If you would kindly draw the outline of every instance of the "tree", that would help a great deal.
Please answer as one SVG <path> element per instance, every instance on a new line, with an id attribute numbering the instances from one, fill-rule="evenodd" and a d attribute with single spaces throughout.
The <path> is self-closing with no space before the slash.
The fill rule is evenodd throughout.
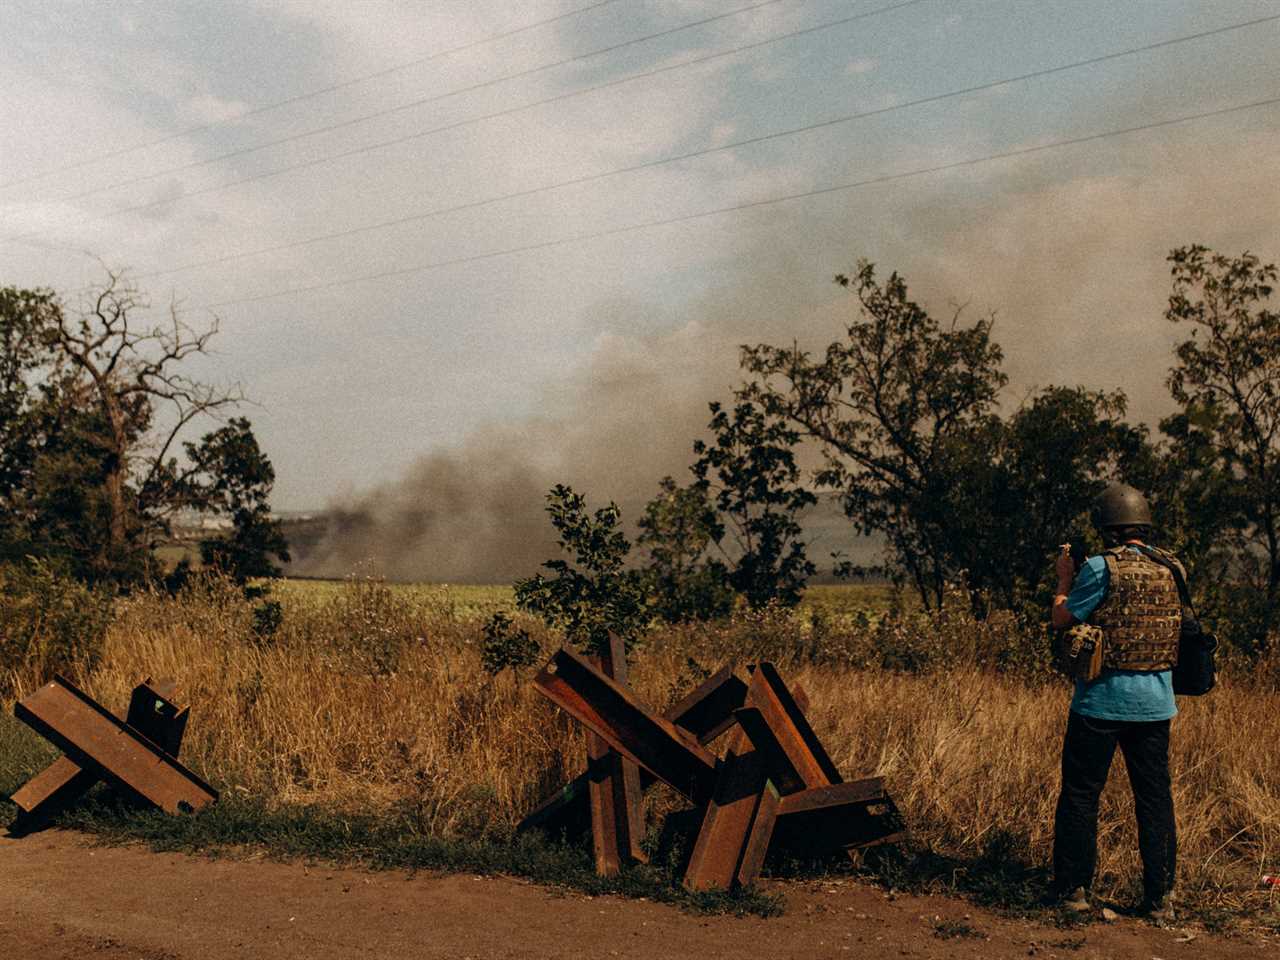
<path id="1" fill-rule="evenodd" d="M 1004 419 L 988 417 L 950 499 L 955 511 L 945 530 L 948 554 L 957 568 L 965 571 L 976 613 L 985 614 L 988 596 L 1011 610 L 1031 602 L 1037 611 L 1044 608 L 1050 570 L 1046 559 L 1060 543 L 1092 538 L 1090 511 L 1097 494 L 1113 479 L 1134 477 L 1136 464 L 1151 456 L 1145 429 L 1125 423 L 1126 398 L 1122 391 L 1106 392 L 1082 388 L 1048 387 Z"/>
<path id="2" fill-rule="evenodd" d="M 547 496 L 547 511 L 559 535 L 558 546 L 574 560 L 554 559 L 541 564 L 554 575 L 549 577 L 539 573 L 513 584 L 518 608 L 540 616 L 548 626 L 562 628 L 567 639 L 589 653 L 608 651 L 610 633 L 616 634 L 630 647 L 649 620 L 644 588 L 638 571 L 624 569 L 631 545 L 619 528 L 620 510 L 613 502 L 589 515 L 584 497 L 565 485 L 556 484 Z"/>
<path id="3" fill-rule="evenodd" d="M 637 545 L 645 549 L 649 559 L 645 572 L 647 589 L 656 613 L 670 622 L 698 619 L 709 619 L 727 614 L 731 607 L 733 594 L 728 582 L 728 571 L 721 561 L 707 556 L 709 549 L 720 542 L 724 534 L 724 527 L 708 497 L 705 485 L 696 483 L 681 487 L 668 475 L 659 483 L 660 493 L 646 505 L 644 514 L 638 522 Z"/>
<path id="4" fill-rule="evenodd" d="M 1172 323 L 1190 325 L 1190 336 L 1176 347 L 1177 362 L 1167 380 L 1172 397 L 1181 405 L 1183 420 L 1171 422 L 1173 437 L 1201 444 L 1200 454 L 1211 456 L 1229 502 L 1238 513 L 1232 531 L 1238 546 L 1233 573 L 1245 588 L 1240 597 L 1256 596 L 1254 642 L 1263 645 L 1280 620 L 1280 313 L 1267 307 L 1277 278 L 1277 267 L 1247 252 L 1234 259 L 1193 244 L 1170 252 L 1172 290 L 1165 316 Z"/>
<path id="5" fill-rule="evenodd" d="M 245 454 L 250 440 L 258 462 L 238 461 L 229 449 L 181 464 L 175 456 L 187 428 L 199 418 L 217 415 L 244 400 L 239 387 L 219 388 L 195 381 L 187 373 L 194 358 L 207 352 L 217 321 L 201 332 L 190 328 L 172 303 L 161 321 L 149 322 L 148 302 L 121 274 L 109 272 L 105 284 L 79 308 L 71 311 L 51 291 L 0 288 L 0 474 L 0 503 L 9 512 L 3 553 L 64 557 L 81 579 L 124 586 L 157 573 L 152 548 L 169 533 L 172 518 L 180 511 L 242 508 L 240 552 L 256 546 L 280 556 L 270 530 L 262 526 L 269 480 L 262 486 L 262 468 L 271 469 L 244 421 L 230 431 L 240 439 L 230 445 Z M 230 442 L 231 434 L 218 434 L 219 442 Z M 250 471 L 236 480 L 236 470 Z M 184 443 L 189 456 L 197 449 Z"/>
<path id="6" fill-rule="evenodd" d="M 895 272 L 882 284 L 877 281 L 874 265 L 862 259 L 853 277 L 836 276 L 836 283 L 853 289 L 859 301 L 859 317 L 847 327 L 845 340 L 831 343 L 819 359 L 797 347 L 744 346 L 741 365 L 756 378 L 743 389 L 742 399 L 758 402 L 767 413 L 784 419 L 821 445 L 826 465 L 817 475 L 819 484 L 839 490 L 845 512 L 860 533 L 884 535 L 893 566 L 912 582 L 926 607 L 940 606 L 948 578 L 960 570 L 949 547 L 950 529 L 956 519 L 955 493 L 972 461 L 973 445 L 988 427 L 997 396 L 1007 381 L 1000 368 L 1003 353 L 991 339 L 991 317 L 962 327 L 959 309 L 945 328 L 908 297 L 906 282 Z"/>
<path id="7" fill-rule="evenodd" d="M 60 380 L 54 369 L 56 358 L 45 332 L 55 305 L 51 292 L 1 288 L 0 293 L 0 496 L 25 486 L 33 466 L 40 438 L 40 420 L 31 413 Z"/>
<path id="8" fill-rule="evenodd" d="M 704 498 L 709 496 L 719 517 L 711 539 L 723 549 L 723 532 L 731 534 L 734 549 L 723 552 L 730 565 L 727 583 L 755 609 L 775 600 L 790 606 L 798 602 L 806 580 L 816 569 L 807 558 L 796 514 L 816 502 L 816 496 L 800 482 L 800 472 L 793 453 L 800 435 L 781 418 L 760 405 L 744 399 L 727 412 L 717 401 L 710 404 L 712 441 L 697 440 L 692 447 L 697 458 L 691 469 Z"/>
<path id="9" fill-rule="evenodd" d="M 191 467 L 188 481 L 197 491 L 191 498 L 201 511 L 219 513 L 232 519 L 231 536 L 204 540 L 200 546 L 203 563 L 225 572 L 241 585 L 251 578 L 276 577 L 282 572 L 271 557 L 289 562 L 288 545 L 279 522 L 270 516 L 269 497 L 275 478 L 273 466 L 260 449 L 247 418 L 233 418 L 225 426 L 205 436 L 199 444 L 184 444 Z"/>
<path id="10" fill-rule="evenodd" d="M 1217 452 L 1213 439 L 1217 412 L 1201 408 L 1192 412 L 1180 411 L 1159 421 L 1162 440 L 1128 465 L 1129 482 L 1148 493 L 1163 544 L 1174 550 L 1187 568 L 1189 586 L 1196 599 L 1196 610 L 1215 619 L 1231 602 L 1227 596 L 1241 548 L 1237 531 L 1245 525 L 1239 487 Z"/>

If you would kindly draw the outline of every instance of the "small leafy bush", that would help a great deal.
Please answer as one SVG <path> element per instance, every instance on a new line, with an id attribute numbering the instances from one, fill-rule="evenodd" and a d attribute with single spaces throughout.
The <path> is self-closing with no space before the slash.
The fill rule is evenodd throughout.
<path id="1" fill-rule="evenodd" d="M 398 673 L 407 648 L 421 638 L 413 606 L 407 598 L 394 592 L 381 578 L 369 575 L 353 575 L 347 579 L 340 593 L 330 601 L 325 619 L 333 632 L 332 641 L 337 651 L 352 666 L 373 676 L 387 676 Z"/>
<path id="2" fill-rule="evenodd" d="M 558 534 L 558 546 L 574 560 L 554 559 L 541 565 L 553 575 L 538 574 L 513 584 L 518 607 L 541 618 L 550 627 L 563 629 L 566 639 L 590 654 L 608 649 L 610 633 L 618 635 L 630 649 L 651 618 L 640 572 L 623 568 L 632 546 L 620 529 L 620 510 L 613 502 L 589 515 L 584 497 L 565 485 L 556 485 L 547 496 L 547 511 Z"/>
<path id="3" fill-rule="evenodd" d="M 84 585 L 47 561 L 31 558 L 24 562 L 0 565 L 0 667 L 7 675 L 7 686 L 19 681 L 42 683 L 57 671 L 82 676 L 95 666 L 101 655 L 112 613 L 112 599 L 104 592 Z"/>
<path id="4" fill-rule="evenodd" d="M 495 676 L 504 669 L 511 668 L 514 672 L 533 665 L 539 659 L 541 652 L 539 644 L 524 628 L 513 629 L 514 623 L 510 617 L 500 611 L 494 613 L 483 627 L 482 664 L 488 675 Z"/>
<path id="5" fill-rule="evenodd" d="M 273 637 L 279 630 L 283 622 L 283 608 L 280 601 L 265 599 L 253 607 L 253 618 L 252 627 L 254 635 L 265 641 Z"/>

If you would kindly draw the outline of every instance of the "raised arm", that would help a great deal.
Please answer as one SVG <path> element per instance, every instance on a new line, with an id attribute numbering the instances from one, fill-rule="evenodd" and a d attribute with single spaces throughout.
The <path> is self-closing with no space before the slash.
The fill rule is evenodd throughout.
<path id="1" fill-rule="evenodd" d="M 1059 555 L 1055 560 L 1055 572 L 1057 576 L 1057 584 L 1051 610 L 1051 623 L 1054 629 L 1065 629 L 1078 622 L 1068 609 L 1066 604 L 1075 574 L 1075 566 L 1070 554 L 1070 544 L 1063 544 Z"/>

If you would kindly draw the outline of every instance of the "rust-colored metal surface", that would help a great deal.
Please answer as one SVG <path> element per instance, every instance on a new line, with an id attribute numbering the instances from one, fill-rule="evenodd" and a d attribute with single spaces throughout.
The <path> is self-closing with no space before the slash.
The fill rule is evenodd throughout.
<path id="1" fill-rule="evenodd" d="M 766 755 L 757 750 L 746 729 L 739 725 L 731 735 L 726 756 L 719 766 L 715 790 L 706 808 L 685 875 L 685 884 L 692 889 L 727 888 L 734 884 L 748 885 L 758 877 L 770 843 L 780 798 L 778 787 L 768 778 Z M 771 687 L 782 682 L 775 672 L 763 670 L 756 666 L 744 698 L 745 707 L 779 702 Z M 798 709 L 797 698 L 805 698 L 802 690 L 787 699 L 794 709 Z"/>
<path id="2" fill-rule="evenodd" d="M 47 818 L 62 810 L 81 796 L 100 779 L 96 772 L 84 769 L 64 755 L 56 760 L 15 792 L 10 799 L 27 819 Z"/>
<path id="3" fill-rule="evenodd" d="M 626 818 L 616 804 L 615 781 L 622 776 L 620 755 L 610 749 L 606 741 L 594 732 L 587 731 L 588 770 L 588 794 L 594 861 L 597 874 L 601 876 L 612 876 L 620 871 L 629 839 Z"/>
<path id="4" fill-rule="evenodd" d="M 771 663 L 759 663 L 754 666 L 746 705 L 735 712 L 735 717 L 761 755 L 768 775 L 783 796 L 801 789 L 822 786 L 841 781 L 840 774 L 806 719 L 800 705 Z"/>
<path id="5" fill-rule="evenodd" d="M 662 717 L 693 735 L 700 745 L 705 746 L 736 724 L 732 712 L 744 703 L 747 685 L 729 664 L 722 668 L 706 680 L 687 696 L 663 712 Z M 517 825 L 517 832 L 535 829 L 571 837 L 579 835 L 590 825 L 590 811 L 587 795 L 589 774 L 585 771 L 546 798 Z M 658 780 L 647 769 L 639 768 L 639 781 L 642 792 Z"/>
<path id="6" fill-rule="evenodd" d="M 767 694 L 762 693 L 758 698 L 762 707 L 767 703 L 770 710 L 777 709 L 785 716 L 817 770 L 812 778 L 806 777 L 806 786 L 821 786 L 820 780 L 829 783 L 840 783 L 842 778 L 837 768 L 809 723 L 805 713 L 807 706 L 807 695 L 803 703 L 791 692 L 773 664 L 768 662 L 762 662 L 755 665 L 755 671 L 761 674 L 766 684 Z"/>
<path id="7" fill-rule="evenodd" d="M 548 810 L 566 811 L 589 796 L 599 872 L 612 872 L 625 856 L 621 840 L 633 826 L 624 824 L 620 795 L 604 790 L 604 782 L 623 783 L 621 771 L 607 771 L 597 786 L 595 770 L 615 751 L 641 766 L 641 779 L 662 779 L 701 806 L 700 828 L 683 880 L 693 890 L 751 884 L 759 875 L 773 844 L 811 852 L 849 849 L 901 838 L 903 823 L 878 777 L 846 784 L 804 715 L 806 699 L 802 690 L 789 691 L 772 664 L 756 664 L 745 692 L 727 668 L 661 718 L 637 703 L 625 686 L 571 651 L 561 649 L 534 680 L 536 687 L 600 739 L 592 741 L 592 768 L 582 789 L 574 782 L 530 815 L 546 822 Z M 732 730 L 724 759 L 718 762 L 696 740 L 670 722 L 670 716 L 687 717 L 708 740 L 727 728 L 722 713 L 729 709 L 737 726 Z M 602 751 L 601 741 L 614 749 Z"/>
<path id="8" fill-rule="evenodd" d="M 810 853 L 838 848 L 854 849 L 901 840 L 905 834 L 905 823 L 880 778 L 868 778 L 794 793 L 781 798 L 775 840 L 793 851 Z"/>
<path id="9" fill-rule="evenodd" d="M 816 812 L 855 803 L 867 803 L 881 800 L 885 795 L 883 778 L 873 777 L 803 790 L 783 798 L 779 813 L 782 816 Z"/>
<path id="10" fill-rule="evenodd" d="M 734 877 L 735 883 L 741 886 L 748 886 L 758 878 L 773 836 L 777 813 L 781 798 L 773 782 L 767 780 L 758 798 L 750 830 L 743 849 L 738 869 Z"/>
<path id="11" fill-rule="evenodd" d="M 123 785 L 168 812 L 174 813 L 199 809 L 218 798 L 215 790 L 145 737 L 137 733 L 61 676 L 15 705 L 15 715 L 63 750 L 76 765 Z"/>
<path id="12" fill-rule="evenodd" d="M 625 861 L 647 861 L 640 844 L 644 831 L 641 807 L 642 792 L 637 764 L 610 749 L 606 741 L 597 734 L 588 731 L 588 796 L 596 870 L 601 877 L 616 874 Z M 611 635 L 609 648 L 596 661 L 601 672 L 624 686 L 627 678 L 625 646 L 619 637 Z"/>
<path id="13" fill-rule="evenodd" d="M 807 786 L 806 776 L 814 779 L 817 768 L 805 769 L 806 754 L 797 748 L 798 741 L 786 720 L 771 712 L 767 713 L 757 706 L 748 706 L 735 711 L 735 716 L 757 751 L 761 754 L 768 777 L 774 781 L 784 795 L 803 789 Z M 814 785 L 825 785 L 825 779 L 821 779 Z"/>
<path id="14" fill-rule="evenodd" d="M 701 824 L 684 877 L 685 886 L 695 890 L 731 887 L 737 874 L 743 848 L 751 831 L 760 796 L 767 782 L 760 756 L 740 727 L 731 733 L 727 754 L 718 767 L 715 788 L 706 806 Z"/>
<path id="15" fill-rule="evenodd" d="M 748 685 L 737 675 L 732 664 L 728 664 L 707 679 L 685 697 L 665 711 L 663 716 L 694 735 L 701 744 L 706 745 L 736 725 L 732 711 L 742 706 L 745 700 Z"/>
<path id="16" fill-rule="evenodd" d="M 19 820 L 16 826 L 19 832 L 34 828 L 68 807 L 102 778 L 92 767 L 83 768 L 67 755 L 59 758 L 15 793 L 11 799 L 20 808 Z M 176 686 L 173 681 L 154 681 L 148 677 L 133 690 L 127 721 L 128 725 L 145 735 L 172 756 L 177 757 L 188 715 L 187 709 L 178 707 L 174 701 Z"/>
<path id="17" fill-rule="evenodd" d="M 628 690 L 607 677 L 576 653 L 562 648 L 533 680 L 536 688 L 589 729 L 601 736 L 610 746 L 689 798 L 698 801 L 709 795 L 715 779 L 715 757 L 698 744 L 695 738 L 682 732 L 672 723 L 652 713 L 637 702 Z"/>
<path id="18" fill-rule="evenodd" d="M 154 681 L 149 677 L 133 689 L 126 720 L 129 726 L 146 737 L 172 757 L 178 757 L 189 714 L 189 707 L 176 703 L 176 685 L 172 680 Z"/>

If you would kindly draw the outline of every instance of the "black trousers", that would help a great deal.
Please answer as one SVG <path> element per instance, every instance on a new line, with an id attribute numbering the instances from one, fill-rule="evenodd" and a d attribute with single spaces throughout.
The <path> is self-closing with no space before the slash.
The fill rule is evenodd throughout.
<path id="1" fill-rule="evenodd" d="M 1176 832 L 1168 757 L 1170 721 L 1141 722 L 1101 720 L 1070 712 L 1062 756 L 1062 786 L 1055 815 L 1054 886 L 1060 893 L 1091 886 L 1096 868 L 1098 803 L 1118 744 L 1122 752 L 1133 793 L 1143 871 L 1144 896 L 1152 902 L 1173 888 L 1176 868 Z"/>

